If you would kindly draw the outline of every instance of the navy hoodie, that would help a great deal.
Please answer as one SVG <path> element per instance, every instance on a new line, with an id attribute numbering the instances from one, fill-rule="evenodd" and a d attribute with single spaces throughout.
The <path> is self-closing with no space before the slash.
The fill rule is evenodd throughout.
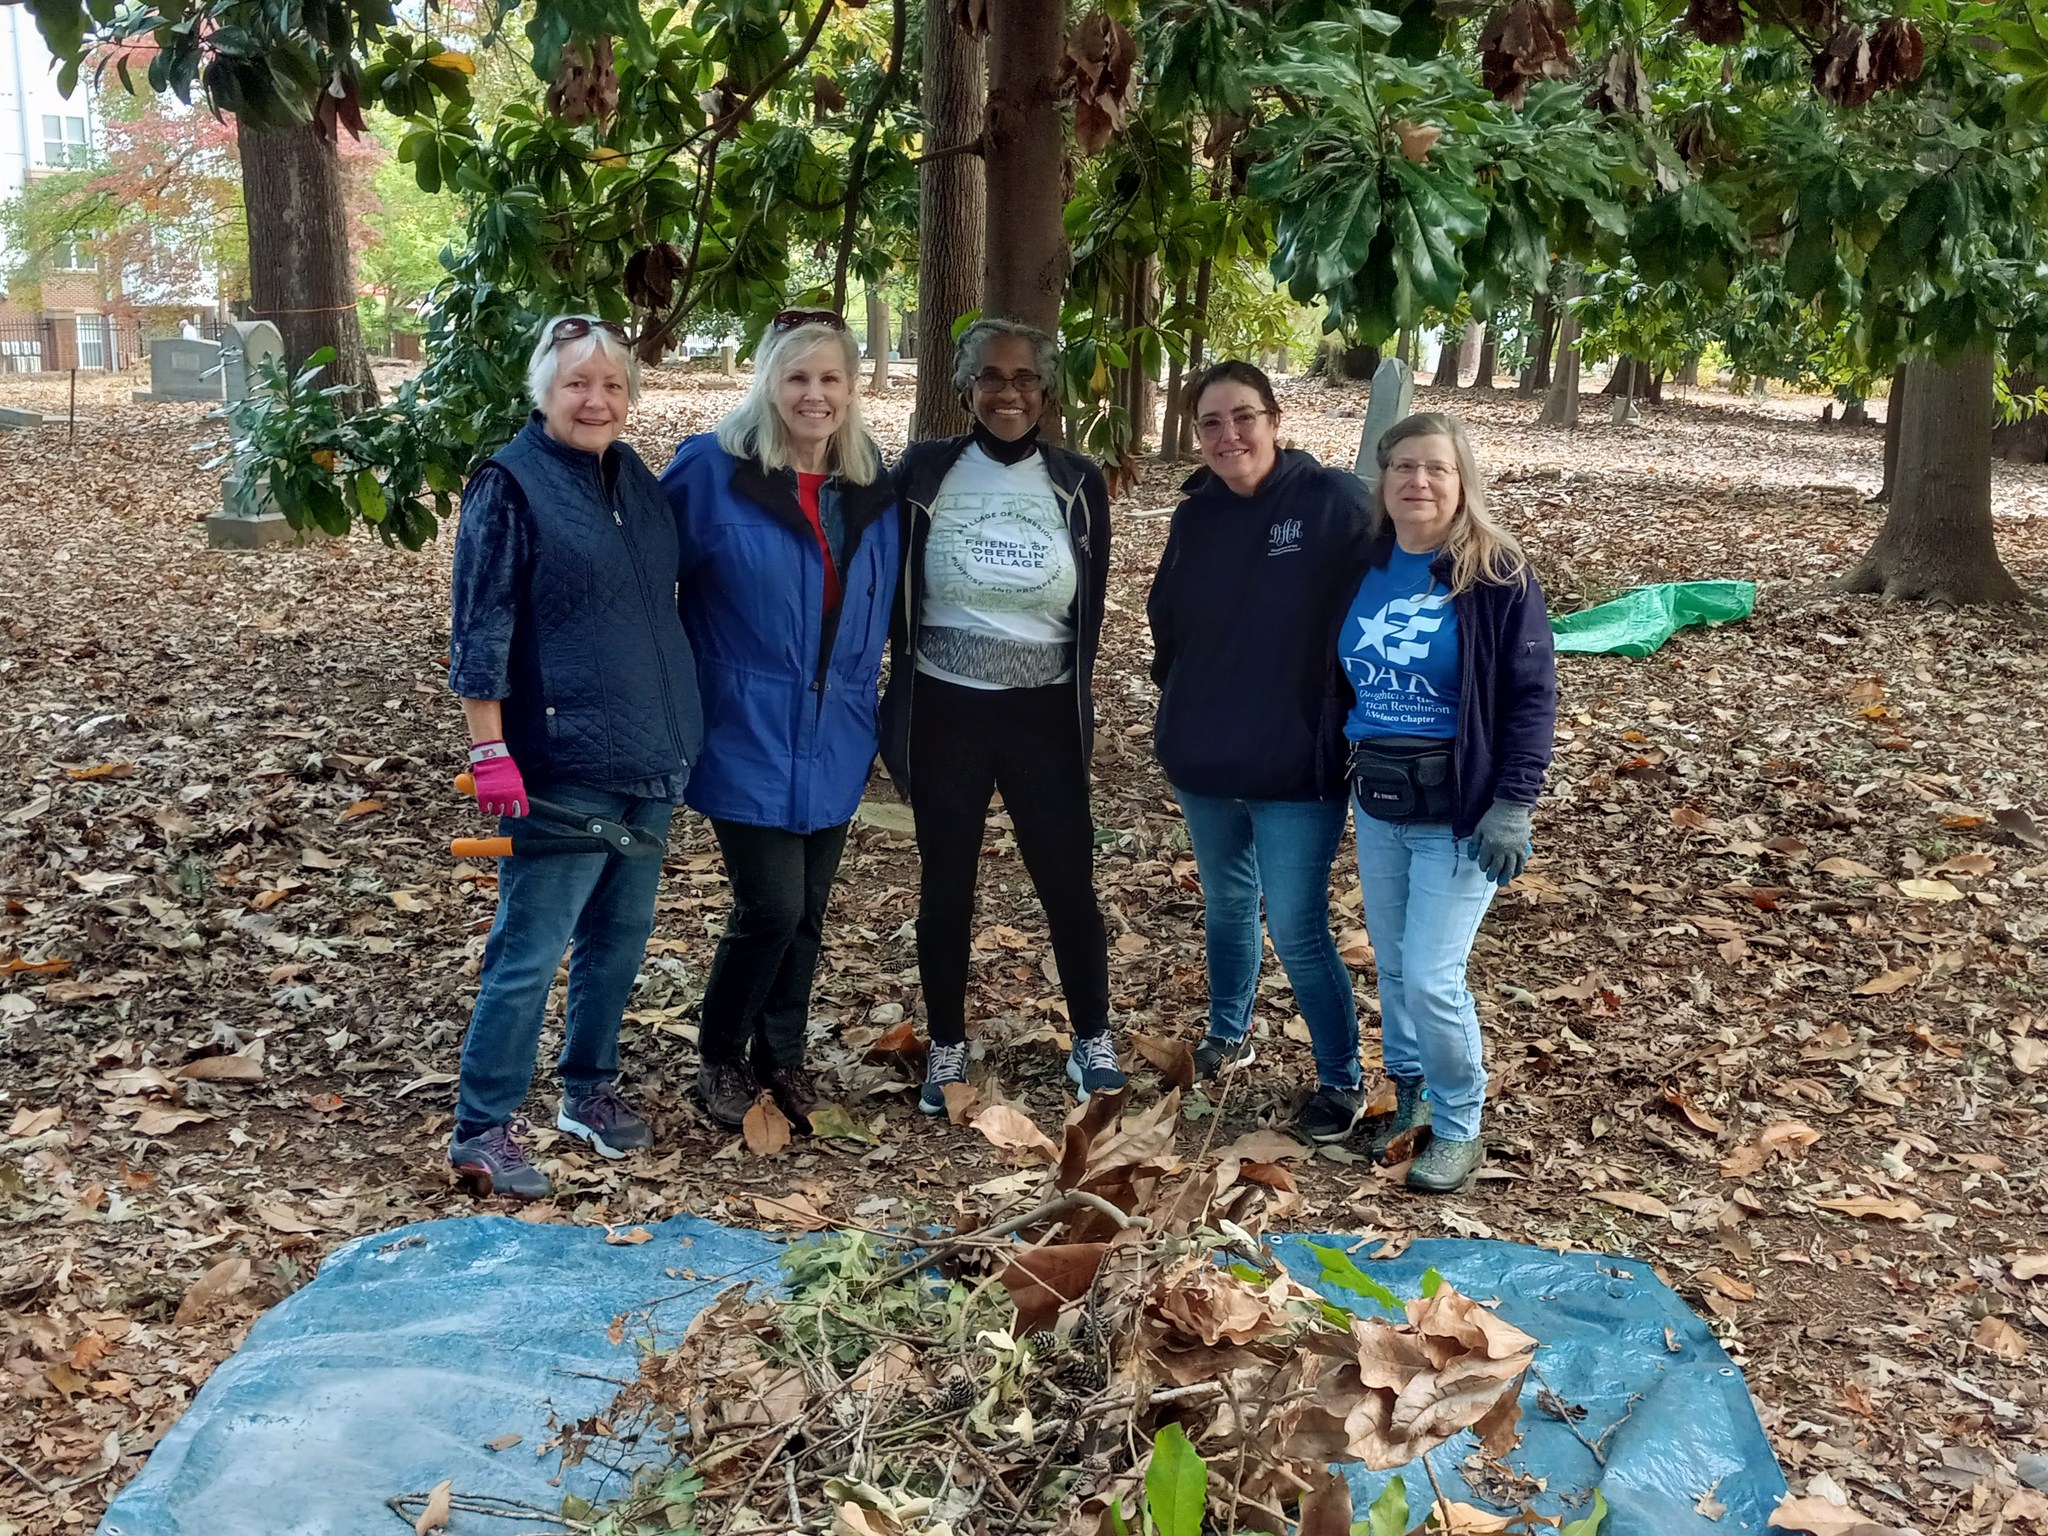
<path id="1" fill-rule="evenodd" d="M 1186 481 L 1147 604 L 1155 649 L 1151 675 L 1162 691 L 1154 744 L 1170 784 L 1195 794 L 1244 799 L 1306 800 L 1336 798 L 1346 793 L 1341 719 L 1329 710 L 1329 638 L 1353 594 L 1367 547 L 1369 493 L 1362 481 L 1299 450 L 1284 449 L 1270 475 L 1250 497 L 1239 496 L 1205 468 Z"/>

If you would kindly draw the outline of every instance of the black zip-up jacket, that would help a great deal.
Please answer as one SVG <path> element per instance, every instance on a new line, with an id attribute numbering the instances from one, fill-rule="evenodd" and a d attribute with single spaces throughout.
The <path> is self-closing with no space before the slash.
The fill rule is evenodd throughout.
<path id="1" fill-rule="evenodd" d="M 947 475 L 974 440 L 969 434 L 911 444 L 893 473 L 902 524 L 903 567 L 890 629 L 891 669 L 880 710 L 880 753 L 897 793 L 907 802 L 914 792 L 909 773 L 915 645 L 925 591 L 925 551 L 931 525 L 930 509 Z M 1076 642 L 1074 683 L 1084 765 L 1092 759 L 1094 724 L 1092 676 L 1098 652 L 1111 553 L 1109 500 L 1103 471 L 1085 456 L 1042 442 L 1037 446 L 1063 510 L 1078 574 L 1074 619 Z"/>
<path id="2" fill-rule="evenodd" d="M 1241 497 L 1205 468 L 1186 481 L 1147 604 L 1155 649 L 1151 675 L 1162 691 L 1155 727 L 1155 747 L 1170 784 L 1196 794 L 1243 799 L 1308 800 L 1333 798 L 1346 793 L 1341 716 L 1331 716 L 1328 677 L 1333 629 L 1354 593 L 1367 546 L 1368 489 L 1355 475 L 1325 466 L 1302 450 L 1286 449 L 1254 495 Z"/>

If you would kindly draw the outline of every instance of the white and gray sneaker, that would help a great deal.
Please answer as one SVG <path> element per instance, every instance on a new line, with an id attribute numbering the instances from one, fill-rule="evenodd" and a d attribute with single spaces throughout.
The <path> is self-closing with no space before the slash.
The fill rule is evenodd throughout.
<path id="1" fill-rule="evenodd" d="M 918 1107 L 926 1115 L 942 1115 L 947 1111 L 944 1089 L 947 1084 L 965 1084 L 969 1044 L 964 1040 L 956 1044 L 947 1044 L 934 1041 L 930 1047 L 926 1077 L 919 1096 Z"/>
<path id="2" fill-rule="evenodd" d="M 1096 1034 L 1076 1037 L 1066 1065 L 1066 1074 L 1076 1086 L 1078 1099 L 1084 1103 L 1096 1092 L 1114 1092 L 1128 1085 L 1128 1076 L 1118 1066 L 1115 1044 L 1106 1030 Z"/>

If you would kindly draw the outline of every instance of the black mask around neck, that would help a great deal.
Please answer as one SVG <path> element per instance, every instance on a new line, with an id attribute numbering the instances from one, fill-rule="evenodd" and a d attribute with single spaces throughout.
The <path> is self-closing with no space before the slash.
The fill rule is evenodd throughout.
<path id="1" fill-rule="evenodd" d="M 972 430 L 973 440 L 989 458 L 1003 465 L 1014 465 L 1031 456 L 1038 448 L 1039 428 L 1035 423 L 1021 439 L 1003 440 L 976 417 Z"/>

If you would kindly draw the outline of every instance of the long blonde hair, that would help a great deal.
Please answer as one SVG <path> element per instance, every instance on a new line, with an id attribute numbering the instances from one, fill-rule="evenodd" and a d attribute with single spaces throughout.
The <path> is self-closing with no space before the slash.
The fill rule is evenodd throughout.
<path id="1" fill-rule="evenodd" d="M 1374 486 L 1371 532 L 1375 537 L 1385 530 L 1389 521 L 1384 508 L 1383 483 L 1395 446 L 1417 437 L 1440 436 L 1451 442 L 1460 480 L 1460 499 L 1442 548 L 1451 556 L 1451 593 L 1455 596 L 1481 581 L 1500 584 L 1524 582 L 1530 564 L 1516 537 L 1487 512 L 1484 481 L 1461 419 L 1444 413 L 1426 412 L 1409 415 L 1387 430 L 1376 449 L 1379 474 Z"/>
<path id="2" fill-rule="evenodd" d="M 864 423 L 857 382 L 859 360 L 852 337 L 843 326 L 811 321 L 770 335 L 757 352 L 754 383 L 740 405 L 720 420 L 715 433 L 721 446 L 736 458 L 753 457 L 769 472 L 791 467 L 789 433 L 777 407 L 776 394 L 787 372 L 813 352 L 829 346 L 838 348 L 851 388 L 845 413 L 831 443 L 831 470 L 849 482 L 865 485 L 874 482 L 881 470 L 881 453 Z"/>

